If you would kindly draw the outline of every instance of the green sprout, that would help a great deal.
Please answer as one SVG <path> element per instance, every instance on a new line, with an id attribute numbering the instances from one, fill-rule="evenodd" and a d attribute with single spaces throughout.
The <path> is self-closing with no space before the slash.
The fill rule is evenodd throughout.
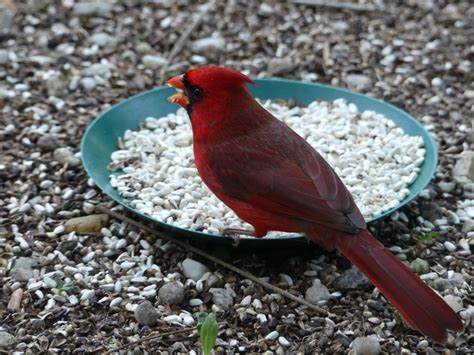
<path id="1" fill-rule="evenodd" d="M 429 232 L 420 232 L 420 233 L 415 235 L 415 238 L 420 241 L 427 242 L 435 239 L 438 237 L 439 233 L 435 231 L 431 231 Z"/>
<path id="2" fill-rule="evenodd" d="M 203 312 L 198 315 L 198 323 L 197 328 L 201 345 L 202 350 L 204 355 L 210 355 L 213 348 L 216 342 L 217 338 L 217 334 L 218 328 L 216 320 L 214 316 Z"/>
<path id="3" fill-rule="evenodd" d="M 67 283 L 63 284 L 63 282 L 60 277 L 60 276 L 56 274 L 55 276 L 57 295 L 61 295 L 63 291 L 67 293 L 69 293 L 74 290 L 74 286 L 75 287 L 73 283 Z"/>

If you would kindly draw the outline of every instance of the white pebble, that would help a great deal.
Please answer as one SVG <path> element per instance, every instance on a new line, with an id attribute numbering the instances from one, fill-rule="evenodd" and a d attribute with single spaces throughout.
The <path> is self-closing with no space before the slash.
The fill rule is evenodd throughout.
<path id="1" fill-rule="evenodd" d="M 452 243 L 448 241 L 445 241 L 444 243 L 444 247 L 445 247 L 447 251 L 452 252 L 454 252 L 456 250 L 456 246 Z"/>
<path id="2" fill-rule="evenodd" d="M 285 347 L 289 347 L 291 345 L 290 343 L 285 337 L 281 336 L 278 339 L 278 340 L 280 344 L 281 345 Z"/>
<path id="3" fill-rule="evenodd" d="M 279 336 L 279 335 L 278 331 L 273 331 L 271 332 L 265 336 L 265 340 L 269 340 L 271 341 L 276 340 Z"/>

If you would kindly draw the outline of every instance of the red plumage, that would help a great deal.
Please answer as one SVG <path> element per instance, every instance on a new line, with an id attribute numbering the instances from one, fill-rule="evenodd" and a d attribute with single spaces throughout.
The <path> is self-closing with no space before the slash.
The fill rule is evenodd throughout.
<path id="1" fill-rule="evenodd" d="M 257 237 L 263 237 L 270 231 L 302 232 L 311 240 L 329 249 L 335 248 L 348 258 L 382 293 L 400 312 L 409 325 L 440 343 L 445 343 L 448 329 L 460 331 L 464 328 L 460 317 L 433 291 L 426 285 L 406 266 L 368 232 L 363 218 L 350 193 L 332 168 L 305 140 L 263 108 L 250 94 L 245 87 L 251 80 L 239 72 L 221 67 L 203 67 L 187 71 L 186 75 L 170 79 L 170 84 L 184 90 L 184 94 L 173 99 L 187 108 L 192 124 L 196 165 L 201 178 L 211 190 L 241 218 L 253 226 Z"/>

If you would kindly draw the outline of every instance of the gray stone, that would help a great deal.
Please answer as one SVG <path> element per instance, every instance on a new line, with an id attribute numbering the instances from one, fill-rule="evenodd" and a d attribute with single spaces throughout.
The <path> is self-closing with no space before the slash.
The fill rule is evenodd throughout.
<path id="1" fill-rule="evenodd" d="M 9 55 L 9 51 L 5 49 L 0 49 L 0 65 L 4 65 L 8 64 L 10 60 Z"/>
<path id="2" fill-rule="evenodd" d="M 117 42 L 116 38 L 104 32 L 98 32 L 100 33 L 95 33 L 89 38 L 90 42 L 96 44 L 101 47 L 107 46 L 107 45 L 116 43 Z"/>
<path id="3" fill-rule="evenodd" d="M 168 62 L 167 59 L 159 56 L 151 55 L 150 56 L 149 54 L 144 56 L 142 60 L 144 65 L 146 68 L 155 70 L 161 67 L 162 67 Z"/>
<path id="4" fill-rule="evenodd" d="M 150 44 L 146 42 L 139 42 L 135 47 L 136 52 L 140 54 L 147 54 L 152 52 L 153 50 Z"/>
<path id="5" fill-rule="evenodd" d="M 349 88 L 353 89 L 354 90 L 367 90 L 371 88 L 373 84 L 371 78 L 366 75 L 360 74 L 348 74 L 344 79 Z"/>
<path id="6" fill-rule="evenodd" d="M 455 178 L 460 178 L 467 177 L 472 180 L 474 180 L 474 151 L 464 151 L 460 156 L 455 165 L 452 172 Z"/>
<path id="7" fill-rule="evenodd" d="M 56 76 L 52 76 L 46 80 L 46 85 L 48 93 L 48 95 L 52 96 L 56 96 L 58 97 L 66 95 L 68 91 L 67 88 L 67 82 L 59 77 L 59 75 L 54 75 Z"/>
<path id="8" fill-rule="evenodd" d="M 456 183 L 452 181 L 450 182 L 441 181 L 437 184 L 440 189 L 444 192 L 450 193 L 450 192 L 454 191 L 455 187 L 456 187 Z"/>
<path id="9" fill-rule="evenodd" d="M 320 280 L 316 279 L 313 283 L 313 286 L 312 286 L 306 290 L 305 297 L 306 300 L 311 303 L 316 304 L 321 301 L 326 301 L 330 298 L 330 294 L 327 288 L 323 285 L 322 285 Z"/>
<path id="10" fill-rule="evenodd" d="M 473 231 L 474 231 L 474 220 L 469 219 L 465 221 L 462 227 L 462 231 L 463 233 L 467 233 Z"/>
<path id="11" fill-rule="evenodd" d="M 438 279 L 434 280 L 434 287 L 439 290 L 452 289 L 456 287 L 461 287 L 464 283 L 465 281 L 463 275 L 455 272 L 453 276 L 451 278 L 447 279 Z"/>
<path id="12" fill-rule="evenodd" d="M 20 257 L 15 260 L 13 266 L 8 274 L 12 277 L 13 281 L 24 282 L 28 281 L 29 279 L 34 277 L 33 268 L 37 267 L 37 261 L 31 258 L 25 257 Z"/>
<path id="13" fill-rule="evenodd" d="M 182 263 L 183 274 L 188 278 L 192 279 L 195 281 L 197 281 L 202 278 L 202 277 L 205 273 L 209 272 L 209 270 L 206 266 L 199 262 L 191 259 L 187 258 Z"/>
<path id="14" fill-rule="evenodd" d="M 447 295 L 443 297 L 443 298 L 448 305 L 456 312 L 460 311 L 463 307 L 463 302 L 461 298 L 457 296 L 451 295 Z"/>
<path id="15" fill-rule="evenodd" d="M 89 91 L 95 88 L 98 84 L 95 79 L 90 77 L 86 77 L 81 79 L 80 84 L 84 90 Z"/>
<path id="16" fill-rule="evenodd" d="M 77 16 L 97 15 L 101 16 L 105 16 L 111 13 L 113 6 L 113 2 L 109 0 L 96 0 L 94 1 L 83 1 L 75 3 L 73 9 L 73 14 Z"/>
<path id="17" fill-rule="evenodd" d="M 0 349 L 8 349 L 14 346 L 16 342 L 16 338 L 12 335 L 4 331 L 0 331 Z"/>
<path id="18" fill-rule="evenodd" d="M 411 262 L 410 265 L 411 270 L 418 274 L 425 274 L 429 272 L 430 266 L 429 268 L 429 263 L 425 260 L 418 258 L 417 258 Z"/>
<path id="19" fill-rule="evenodd" d="M 216 53 L 225 51 L 225 44 L 226 46 L 225 40 L 221 37 L 215 36 L 217 37 L 212 37 L 202 38 L 195 41 L 191 44 L 191 49 L 193 53 L 207 54 L 212 53 Z"/>
<path id="20" fill-rule="evenodd" d="M 432 202 L 428 202 L 420 206 L 420 215 L 425 219 L 431 222 L 433 222 L 438 219 L 442 218 L 442 212 L 440 208 L 437 204 Z"/>
<path id="21" fill-rule="evenodd" d="M 23 298 L 23 289 L 19 288 L 20 289 L 17 289 L 11 294 L 9 302 L 7 306 L 8 309 L 13 311 L 18 310 L 19 310 L 21 306 L 21 302 Z"/>
<path id="22" fill-rule="evenodd" d="M 68 166 L 73 167 L 78 166 L 81 162 L 79 158 L 75 157 L 73 152 L 67 147 L 59 147 L 61 148 L 57 148 L 54 152 L 54 159 L 58 161 L 63 164 L 68 164 Z"/>
<path id="23" fill-rule="evenodd" d="M 381 351 L 381 347 L 377 339 L 373 337 L 357 337 L 352 343 L 351 347 L 354 355 L 378 355 Z"/>
<path id="24" fill-rule="evenodd" d="M 86 68 L 82 71 L 83 76 L 88 77 L 99 76 L 105 78 L 109 77 L 111 73 L 112 69 L 116 68 L 113 64 L 106 62 L 102 62 L 100 63 L 95 63 L 90 66 Z"/>
<path id="25" fill-rule="evenodd" d="M 0 3 L 0 37 L 3 36 L 9 35 L 11 32 L 12 25 L 15 12 L 14 6 L 12 5 L 8 7 L 5 6 Z M 8 1 L 6 5 L 10 5 L 8 3 Z"/>
<path id="26" fill-rule="evenodd" d="M 56 137 L 52 135 L 47 134 L 42 136 L 38 139 L 37 143 L 38 149 L 39 147 L 41 151 L 46 152 L 52 151 L 58 147 L 59 143 Z"/>
<path id="27" fill-rule="evenodd" d="M 0 86 L 0 99 L 4 99 L 13 97 L 14 96 L 15 96 L 14 92 L 6 88 L 7 87 Z"/>
<path id="28" fill-rule="evenodd" d="M 74 231 L 77 233 L 95 233 L 100 232 L 101 228 L 106 224 L 109 218 L 108 214 L 97 214 L 95 215 L 91 215 L 73 218 L 68 220 L 64 226 L 66 234 Z"/>
<path id="29" fill-rule="evenodd" d="M 45 66 L 49 65 L 52 61 L 52 60 L 50 57 L 42 55 L 32 55 L 34 56 L 29 56 L 29 60 L 32 62 L 37 64 L 41 66 Z"/>
<path id="30" fill-rule="evenodd" d="M 144 301 L 136 307 L 135 312 L 134 310 L 134 315 L 137 322 L 142 325 L 152 326 L 156 325 L 158 321 L 159 315 L 157 311 L 150 301 Z"/>
<path id="31" fill-rule="evenodd" d="M 75 240 L 63 240 L 65 241 L 61 241 L 58 245 L 58 250 L 64 253 L 74 250 L 78 244 L 79 243 Z"/>
<path id="32" fill-rule="evenodd" d="M 223 310 L 226 311 L 231 309 L 234 303 L 234 299 L 235 293 L 231 290 L 223 288 L 212 288 L 208 290 L 213 296 L 212 300 L 215 305 L 216 305 Z"/>
<path id="33" fill-rule="evenodd" d="M 273 58 L 269 60 L 267 68 L 267 72 L 269 76 L 284 74 L 289 73 L 295 69 L 296 65 L 294 61 L 289 58 L 285 57 L 286 58 Z"/>
<path id="34" fill-rule="evenodd" d="M 338 277 L 336 279 L 334 283 L 334 287 L 338 290 L 349 290 L 365 288 L 372 286 L 370 282 L 365 275 L 363 275 L 357 268 L 353 267 L 345 271 Z"/>
<path id="35" fill-rule="evenodd" d="M 182 303 L 184 299 L 185 295 L 185 290 L 183 286 L 178 282 L 174 281 L 163 285 L 159 290 L 158 294 L 160 299 L 163 304 L 176 305 Z"/>

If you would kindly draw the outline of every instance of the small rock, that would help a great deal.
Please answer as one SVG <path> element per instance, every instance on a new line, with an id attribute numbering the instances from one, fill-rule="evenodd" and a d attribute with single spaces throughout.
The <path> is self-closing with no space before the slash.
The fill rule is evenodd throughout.
<path id="1" fill-rule="evenodd" d="M 472 180 L 474 180 L 474 151 L 464 151 L 460 156 L 455 165 L 452 172 L 455 178 L 460 178 L 467 177 Z"/>
<path id="2" fill-rule="evenodd" d="M 280 344 L 281 345 L 285 347 L 289 347 L 291 345 L 290 343 L 285 337 L 281 336 L 278 339 L 278 340 Z"/>
<path id="3" fill-rule="evenodd" d="M 183 275 L 195 281 L 197 281 L 202 278 L 204 274 L 205 274 L 210 271 L 209 270 L 206 266 L 199 262 L 188 258 L 182 262 Z"/>
<path id="4" fill-rule="evenodd" d="M 353 89 L 354 90 L 367 90 L 371 88 L 373 86 L 371 78 L 369 76 L 361 74 L 349 74 L 345 77 L 345 81 L 349 88 Z"/>
<path id="5" fill-rule="evenodd" d="M 444 82 L 441 78 L 437 77 L 436 77 L 431 80 L 431 85 L 435 87 L 443 86 Z"/>
<path id="6" fill-rule="evenodd" d="M 96 44 L 100 47 L 102 47 L 107 46 L 107 45 L 116 43 L 116 38 L 104 32 L 97 32 L 99 33 L 94 33 L 89 39 L 91 43 Z"/>
<path id="7" fill-rule="evenodd" d="M 158 294 L 160 299 L 163 304 L 175 305 L 183 302 L 185 295 L 185 290 L 183 286 L 178 282 L 171 282 L 162 286 L 159 290 Z"/>
<path id="8" fill-rule="evenodd" d="M 418 274 L 425 274 L 429 272 L 429 263 L 425 260 L 418 258 L 417 258 L 411 262 L 410 265 L 411 270 Z"/>
<path id="9" fill-rule="evenodd" d="M 4 65 L 8 64 L 10 60 L 9 55 L 9 51 L 5 49 L 0 49 L 0 65 Z"/>
<path id="10" fill-rule="evenodd" d="M 80 84 L 83 89 L 87 91 L 89 91 L 93 89 L 98 85 L 97 81 L 93 78 L 89 77 L 85 77 L 80 80 Z"/>
<path id="11" fill-rule="evenodd" d="M 451 278 L 443 279 L 438 279 L 434 280 L 434 287 L 438 289 L 438 290 L 451 289 L 457 287 L 461 287 L 464 283 L 465 281 L 463 275 L 459 273 L 454 273 L 452 277 Z"/>
<path id="12" fill-rule="evenodd" d="M 270 59 L 268 63 L 267 72 L 269 76 L 285 74 L 290 72 L 294 70 L 296 66 L 296 65 L 295 61 L 288 57 L 284 57 L 286 58 L 274 58 Z"/>
<path id="13" fill-rule="evenodd" d="M 104 16 L 110 14 L 113 8 L 113 2 L 109 0 L 94 0 L 92 1 L 83 1 L 75 3 L 73 7 L 73 14 L 77 16 L 81 16 L 96 15 Z"/>
<path id="14" fill-rule="evenodd" d="M 13 20 L 16 10 L 16 8 L 14 4 L 11 0 L 5 0 L 0 2 L 0 37 L 6 36 L 10 34 L 13 22 Z"/>
<path id="15" fill-rule="evenodd" d="M 210 37 L 199 39 L 195 41 L 191 44 L 191 49 L 193 53 L 207 54 L 221 52 L 225 51 L 225 44 L 226 46 L 225 40 L 221 37 L 218 36 L 214 37 Z"/>
<path id="16" fill-rule="evenodd" d="M 153 326 L 157 324 L 159 315 L 158 313 L 152 304 L 148 301 L 144 301 L 137 306 L 134 312 L 135 318 L 139 324 L 144 325 Z"/>
<path id="17" fill-rule="evenodd" d="M 330 294 L 326 287 L 322 285 L 320 280 L 316 279 L 313 283 L 313 286 L 307 289 L 306 292 L 305 297 L 307 301 L 314 304 L 318 304 L 318 302 L 328 300 L 330 296 Z"/>
<path id="18" fill-rule="evenodd" d="M 39 147 L 41 151 L 46 152 L 52 151 L 58 147 L 59 143 L 56 137 L 55 137 L 51 135 L 47 134 L 42 136 L 38 139 L 37 143 L 38 149 Z"/>
<path id="19" fill-rule="evenodd" d="M 422 350 L 428 347 L 429 343 L 426 339 L 421 340 L 417 345 L 417 348 Z"/>
<path id="20" fill-rule="evenodd" d="M 474 306 L 470 305 L 469 305 L 467 309 L 464 310 L 459 313 L 462 318 L 466 320 L 474 320 Z"/>
<path id="21" fill-rule="evenodd" d="M 106 214 L 98 214 L 96 215 L 92 215 L 73 218 L 67 221 L 64 226 L 65 228 L 65 232 L 68 233 L 74 231 L 78 233 L 95 233 L 100 232 L 101 228 L 106 224 L 110 217 Z"/>
<path id="22" fill-rule="evenodd" d="M 0 349 L 8 349 L 12 347 L 16 342 L 16 338 L 12 335 L 4 331 L 0 331 Z"/>
<path id="23" fill-rule="evenodd" d="M 81 162 L 79 158 L 75 157 L 73 152 L 67 147 L 59 147 L 61 148 L 57 148 L 54 152 L 54 159 L 58 161 L 63 164 L 67 164 L 69 165 L 67 166 L 74 167 L 78 166 Z"/>
<path id="24" fill-rule="evenodd" d="M 381 347 L 377 339 L 373 337 L 357 337 L 352 343 L 351 347 L 354 355 L 378 355 L 381 351 Z"/>
<path id="25" fill-rule="evenodd" d="M 334 283 L 334 287 L 338 290 L 350 290 L 370 287 L 371 285 L 370 281 L 368 280 L 366 276 L 361 273 L 357 268 L 353 267 L 345 271 L 338 277 L 336 279 Z"/>
<path id="26" fill-rule="evenodd" d="M 144 66 L 149 69 L 155 70 L 164 66 L 168 62 L 166 58 L 158 56 L 147 54 L 142 59 Z"/>
<path id="27" fill-rule="evenodd" d="M 443 297 L 446 303 L 456 312 L 460 311 L 463 307 L 463 302 L 461 298 L 457 296 L 451 295 L 447 295 Z"/>
<path id="28" fill-rule="evenodd" d="M 452 181 L 451 182 L 441 181 L 437 184 L 440 189 L 444 192 L 450 193 L 450 192 L 454 191 L 455 187 L 456 187 L 456 183 Z"/>
<path id="29" fill-rule="evenodd" d="M 12 277 L 13 281 L 25 282 L 34 277 L 33 268 L 37 266 L 37 261 L 31 258 L 25 257 L 21 257 L 16 259 L 13 266 L 8 274 Z"/>
<path id="30" fill-rule="evenodd" d="M 272 341 L 276 340 L 279 336 L 279 332 L 275 330 L 269 333 L 265 336 L 265 340 L 269 340 Z"/>
<path id="31" fill-rule="evenodd" d="M 467 233 L 473 231 L 474 231 L 474 220 L 470 219 L 469 219 L 465 221 L 462 227 L 462 231 L 463 233 Z"/>
<path id="32" fill-rule="evenodd" d="M 46 325 L 44 320 L 42 319 L 32 319 L 30 322 L 30 326 L 32 330 L 36 331 L 40 331 L 44 329 Z"/>
<path id="33" fill-rule="evenodd" d="M 449 252 L 454 252 L 456 249 L 456 245 L 455 245 L 452 243 L 448 241 L 445 241 L 444 244 L 445 249 Z"/>
<path id="34" fill-rule="evenodd" d="M 140 54 L 147 54 L 152 52 L 153 50 L 151 46 L 151 45 L 146 42 L 139 42 L 135 47 L 136 52 Z"/>
<path id="35" fill-rule="evenodd" d="M 59 75 L 53 75 L 47 79 L 45 84 L 48 92 L 48 95 L 53 96 L 60 97 L 65 95 L 68 93 L 67 86 L 67 82 L 59 77 Z"/>
<path id="36" fill-rule="evenodd" d="M 16 290 L 11 294 L 9 302 L 7 308 L 14 311 L 20 309 L 21 303 L 23 296 L 23 289 L 20 288 Z"/>
<path id="37" fill-rule="evenodd" d="M 432 222 L 433 222 L 438 219 L 442 218 L 442 213 L 440 208 L 437 203 L 429 202 L 420 206 L 420 213 L 423 218 Z"/>
<path id="38" fill-rule="evenodd" d="M 209 291 L 213 296 L 212 300 L 215 305 L 216 305 L 223 310 L 226 311 L 232 308 L 234 301 L 234 293 L 232 290 L 221 288 L 213 288 L 209 289 Z"/>
<path id="39" fill-rule="evenodd" d="M 61 241 L 58 246 L 58 250 L 64 253 L 74 250 L 78 244 L 77 240 L 63 240 L 65 241 Z"/>

